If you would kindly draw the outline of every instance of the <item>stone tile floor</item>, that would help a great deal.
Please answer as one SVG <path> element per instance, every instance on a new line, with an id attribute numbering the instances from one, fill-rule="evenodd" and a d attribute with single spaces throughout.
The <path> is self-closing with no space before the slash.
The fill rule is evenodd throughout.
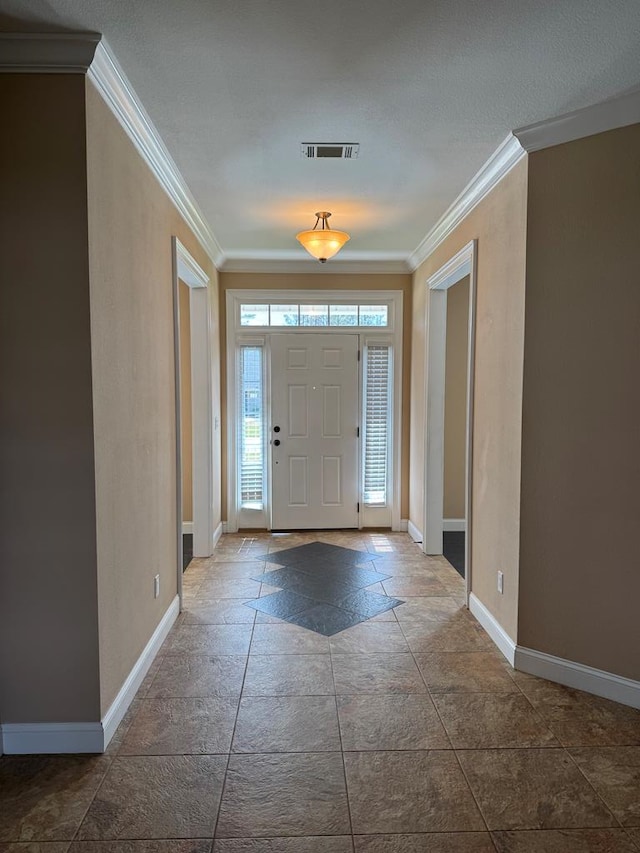
<path id="1" fill-rule="evenodd" d="M 185 575 L 185 606 L 105 756 L 6 756 L 0 759 L 0 853 L 391 853 L 632 853 L 640 851 L 640 712 L 511 670 L 463 605 L 463 580 L 443 558 L 425 558 L 405 534 L 316 533 L 224 537 L 210 560 L 193 560 Z M 271 568 L 263 554 L 315 541 L 371 552 L 373 570 L 392 576 L 366 589 L 403 599 L 405 603 L 329 637 L 247 607 L 244 602 L 278 592 L 278 588 L 254 579 Z"/>

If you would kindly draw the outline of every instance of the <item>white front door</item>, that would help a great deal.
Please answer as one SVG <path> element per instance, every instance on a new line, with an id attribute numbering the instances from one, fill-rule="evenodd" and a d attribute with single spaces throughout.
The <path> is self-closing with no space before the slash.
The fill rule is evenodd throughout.
<path id="1" fill-rule="evenodd" d="M 270 444 L 272 456 L 272 496 L 271 529 L 358 528 L 358 451 L 359 447 L 358 336 L 326 333 L 271 335 L 271 405 Z"/>

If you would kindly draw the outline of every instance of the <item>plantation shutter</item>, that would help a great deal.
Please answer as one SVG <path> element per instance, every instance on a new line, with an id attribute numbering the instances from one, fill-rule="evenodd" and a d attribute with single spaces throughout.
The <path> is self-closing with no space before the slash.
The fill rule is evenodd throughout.
<path id="1" fill-rule="evenodd" d="M 363 497 L 365 505 L 376 506 L 385 506 L 387 502 L 387 479 L 389 444 L 389 406 L 391 397 L 390 380 L 390 347 L 386 345 L 367 346 L 366 353 L 365 379 L 364 458 L 364 488 Z"/>
<path id="2" fill-rule="evenodd" d="M 263 505 L 264 455 L 263 432 L 263 351 L 261 346 L 240 346 L 237 397 L 239 404 L 238 433 L 238 475 L 240 506 L 244 508 L 261 509 Z"/>

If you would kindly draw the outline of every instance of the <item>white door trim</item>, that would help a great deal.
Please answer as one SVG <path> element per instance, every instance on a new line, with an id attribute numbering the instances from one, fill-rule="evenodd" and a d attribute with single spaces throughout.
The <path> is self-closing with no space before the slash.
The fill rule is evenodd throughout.
<path id="1" fill-rule="evenodd" d="M 472 586 L 471 539 L 473 531 L 472 518 L 472 477 L 475 332 L 475 313 L 477 266 L 477 241 L 473 240 L 465 246 L 433 275 L 427 281 L 426 319 L 427 341 L 427 361 L 425 399 L 425 450 L 423 548 L 424 554 L 442 554 L 443 538 L 444 450 L 444 418 L 447 290 L 467 275 L 470 279 L 469 301 L 467 379 L 466 458 L 465 465 L 465 512 L 466 526 L 465 549 L 465 569 L 467 605 Z"/>
<path id="2" fill-rule="evenodd" d="M 214 544 L 213 515 L 213 444 L 211 343 L 209 278 L 175 235 L 172 239 L 174 317 L 174 350 L 176 398 L 176 486 L 178 562 L 178 591 L 181 596 L 182 580 L 182 503 L 181 402 L 179 282 L 183 282 L 189 288 L 191 348 L 193 479 L 193 552 L 196 557 L 211 556 Z"/>
<path id="3" fill-rule="evenodd" d="M 224 524 L 225 533 L 238 531 L 239 514 L 237 503 L 237 479 L 235 467 L 237 458 L 235 421 L 237 405 L 236 396 L 237 347 L 241 344 L 263 344 L 267 355 L 269 333 L 287 331 L 309 332 L 316 328 L 319 333 L 325 332 L 349 334 L 360 334 L 361 342 L 374 338 L 389 343 L 393 348 L 393 367 L 394 387 L 392 435 L 393 472 L 390 484 L 391 522 L 392 531 L 403 530 L 401 517 L 402 451 L 403 291 L 283 290 L 230 290 L 226 294 L 227 441 L 226 450 L 227 472 L 227 518 Z M 389 304 L 389 322 L 387 327 L 326 326 L 316 327 L 240 327 L 240 307 L 243 302 L 286 304 L 291 303 L 321 302 L 331 304 Z M 253 524 L 243 519 L 242 526 L 265 527 L 270 514 L 265 506 L 265 512 L 255 512 L 256 519 Z M 270 482 L 269 456 L 267 452 L 267 477 Z M 268 385 L 269 378 L 267 369 L 265 378 Z"/>

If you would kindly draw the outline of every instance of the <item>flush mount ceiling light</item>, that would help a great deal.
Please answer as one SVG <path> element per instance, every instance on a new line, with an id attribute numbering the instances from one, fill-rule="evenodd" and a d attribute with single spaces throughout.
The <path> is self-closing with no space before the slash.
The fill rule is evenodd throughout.
<path id="1" fill-rule="evenodd" d="M 334 230 L 329 227 L 327 221 L 331 214 L 330 212 L 320 211 L 315 214 L 316 222 L 313 229 L 300 232 L 295 237 L 311 255 L 322 263 L 333 257 L 351 237 L 346 232 Z M 321 221 L 322 225 L 318 228 Z"/>

